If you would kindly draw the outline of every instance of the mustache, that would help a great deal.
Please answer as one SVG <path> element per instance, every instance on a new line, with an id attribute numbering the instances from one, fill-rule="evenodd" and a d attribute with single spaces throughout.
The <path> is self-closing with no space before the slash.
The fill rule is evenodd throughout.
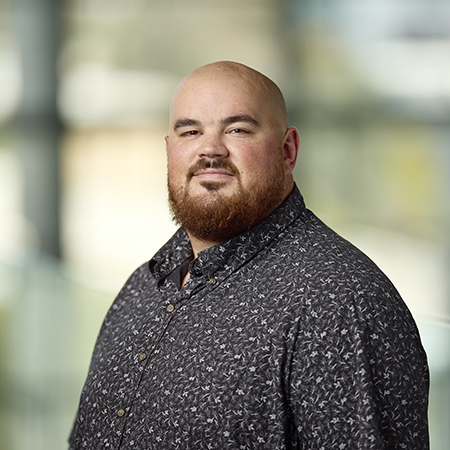
<path id="1" fill-rule="evenodd" d="M 239 178 L 240 174 L 236 166 L 231 162 L 227 160 L 221 159 L 202 159 L 190 167 L 188 171 L 187 176 L 189 182 L 195 174 L 200 170 L 211 168 L 212 169 L 221 169 L 226 170 L 232 174 Z"/>

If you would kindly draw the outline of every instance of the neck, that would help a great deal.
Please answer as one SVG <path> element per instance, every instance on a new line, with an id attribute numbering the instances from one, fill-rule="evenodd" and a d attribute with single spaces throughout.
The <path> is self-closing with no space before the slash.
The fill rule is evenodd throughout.
<path id="1" fill-rule="evenodd" d="M 191 234 L 188 230 L 186 230 L 190 240 L 194 255 L 195 258 L 197 258 L 199 252 L 200 252 L 206 249 L 214 246 L 220 243 L 221 242 L 215 242 L 202 240 L 197 238 Z"/>

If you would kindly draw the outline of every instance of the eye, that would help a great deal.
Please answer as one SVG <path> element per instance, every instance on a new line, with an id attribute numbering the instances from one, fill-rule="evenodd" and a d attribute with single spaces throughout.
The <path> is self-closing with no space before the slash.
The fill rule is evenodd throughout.
<path id="1" fill-rule="evenodd" d="M 249 133 L 249 131 L 242 129 L 238 128 L 234 128 L 229 131 L 229 133 L 238 134 L 242 134 L 240 133 L 247 134 Z"/>
<path id="2" fill-rule="evenodd" d="M 192 130 L 188 131 L 181 133 L 181 136 L 195 136 L 199 134 L 199 132 L 195 130 Z"/>

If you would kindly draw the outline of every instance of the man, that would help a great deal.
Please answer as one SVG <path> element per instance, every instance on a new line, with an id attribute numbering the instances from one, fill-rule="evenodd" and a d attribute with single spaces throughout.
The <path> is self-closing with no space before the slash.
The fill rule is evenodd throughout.
<path id="1" fill-rule="evenodd" d="M 318 450 L 391 449 L 428 450 L 427 406 L 428 386 L 427 362 L 414 321 L 393 285 L 365 255 L 336 234 L 306 209 L 292 176 L 299 146 L 297 129 L 288 127 L 283 96 L 275 84 L 260 73 L 238 63 L 218 62 L 199 68 L 187 76 L 176 89 L 171 105 L 169 134 L 166 138 L 169 198 L 173 216 L 182 226 L 151 260 L 136 271 L 122 289 L 106 317 L 97 342 L 70 441 L 71 449 L 299 449 Z"/>

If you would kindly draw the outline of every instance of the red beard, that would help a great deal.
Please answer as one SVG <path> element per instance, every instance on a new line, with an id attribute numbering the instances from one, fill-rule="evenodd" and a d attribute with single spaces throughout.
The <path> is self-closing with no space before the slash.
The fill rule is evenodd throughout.
<path id="1" fill-rule="evenodd" d="M 249 229 L 263 220 L 276 208 L 283 202 L 285 193 L 285 182 L 284 167 L 280 161 L 264 181 L 248 192 L 244 191 L 241 183 L 239 171 L 231 162 L 221 159 L 202 159 L 188 171 L 186 183 L 183 188 L 176 188 L 172 185 L 169 173 L 168 180 L 169 204 L 174 221 L 182 226 L 191 234 L 198 239 L 211 242 L 222 242 Z M 237 191 L 231 195 L 222 195 L 221 188 L 225 183 L 213 181 L 204 181 L 199 184 L 205 188 L 205 196 L 194 197 L 190 193 L 189 184 L 194 174 L 199 170 L 209 168 L 221 168 L 229 171 L 237 178 Z"/>

